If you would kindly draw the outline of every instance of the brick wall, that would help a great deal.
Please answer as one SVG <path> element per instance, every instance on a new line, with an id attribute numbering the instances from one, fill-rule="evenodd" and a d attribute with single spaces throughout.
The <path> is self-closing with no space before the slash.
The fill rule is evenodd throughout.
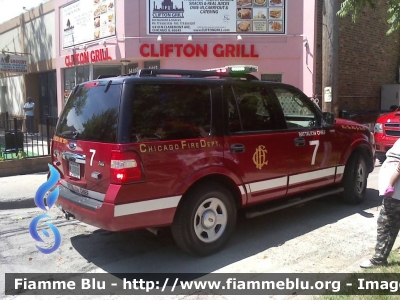
<path id="1" fill-rule="evenodd" d="M 350 16 L 339 19 L 339 79 L 338 83 L 339 103 L 340 110 L 380 110 L 380 89 L 382 84 L 392 84 L 398 82 L 398 70 L 400 62 L 400 32 L 396 32 L 388 36 L 386 34 L 389 27 L 385 20 L 386 12 L 388 8 L 378 3 L 376 11 L 366 8 L 360 17 L 353 23 Z M 323 0 L 318 0 L 317 33 L 317 58 L 316 93 L 322 96 L 322 14 Z"/>

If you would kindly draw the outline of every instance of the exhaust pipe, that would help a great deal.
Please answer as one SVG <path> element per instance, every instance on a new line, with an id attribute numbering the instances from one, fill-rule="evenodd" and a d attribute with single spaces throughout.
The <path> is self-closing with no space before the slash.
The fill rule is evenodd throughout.
<path id="1" fill-rule="evenodd" d="M 64 214 L 66 219 L 69 220 L 75 220 L 75 216 L 72 214 L 68 212 L 64 212 L 66 213 Z"/>
<path id="2" fill-rule="evenodd" d="M 163 233 L 163 228 L 159 227 L 153 227 L 149 228 L 144 228 L 153 234 L 157 236 L 161 236 Z"/>

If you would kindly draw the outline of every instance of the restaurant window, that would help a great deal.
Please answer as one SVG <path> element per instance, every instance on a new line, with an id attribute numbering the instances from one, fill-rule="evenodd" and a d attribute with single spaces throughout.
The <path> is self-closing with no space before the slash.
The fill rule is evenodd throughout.
<path id="1" fill-rule="evenodd" d="M 76 85 L 75 74 L 75 68 L 67 68 L 69 69 L 64 69 L 64 103 L 65 103 L 74 87 Z"/>
<path id="2" fill-rule="evenodd" d="M 93 66 L 93 79 L 97 79 L 100 75 L 109 75 L 118 76 L 122 74 L 122 69 L 120 65 L 97 65 Z"/>
<path id="3" fill-rule="evenodd" d="M 64 69 L 64 103 L 65 103 L 69 96 L 69 95 L 75 86 L 76 85 L 90 80 L 90 66 L 88 65 L 86 66 L 77 67 L 72 68 Z"/>
<path id="4" fill-rule="evenodd" d="M 160 61 L 158 60 L 154 61 L 145 61 L 144 64 L 144 68 L 156 69 L 160 69 Z"/>
<path id="5" fill-rule="evenodd" d="M 77 81 L 76 83 L 78 84 L 89 81 L 90 79 L 90 66 L 88 65 L 86 66 L 78 67 L 76 68 L 77 72 L 76 71 L 77 77 Z"/>
<path id="6" fill-rule="evenodd" d="M 282 74 L 261 74 L 261 80 L 264 81 L 276 82 L 281 83 L 282 81 Z"/>
<path id="7" fill-rule="evenodd" d="M 138 63 L 131 63 L 127 65 L 127 73 L 134 73 L 138 71 Z"/>

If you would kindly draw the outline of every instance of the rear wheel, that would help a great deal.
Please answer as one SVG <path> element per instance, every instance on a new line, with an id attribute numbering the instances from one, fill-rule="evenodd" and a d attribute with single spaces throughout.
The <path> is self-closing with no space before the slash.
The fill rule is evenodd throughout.
<path id="1" fill-rule="evenodd" d="M 361 203 L 364 199 L 367 183 L 367 177 L 368 177 L 366 160 L 362 155 L 355 153 L 350 158 L 345 168 L 344 181 L 344 191 L 342 195 L 342 202 L 352 204 L 357 204 Z"/>
<path id="2" fill-rule="evenodd" d="M 179 247 L 190 253 L 203 256 L 214 253 L 221 249 L 228 241 L 234 229 L 236 222 L 236 208 L 232 194 L 225 188 L 218 184 L 211 183 L 200 185 L 186 195 L 177 209 L 172 227 L 172 233 L 175 240 Z"/>

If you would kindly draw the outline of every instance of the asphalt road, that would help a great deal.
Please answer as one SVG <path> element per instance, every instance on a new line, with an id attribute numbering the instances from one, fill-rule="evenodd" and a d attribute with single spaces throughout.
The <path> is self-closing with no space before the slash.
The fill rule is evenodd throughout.
<path id="1" fill-rule="evenodd" d="M 358 264 L 372 254 L 376 236 L 376 220 L 380 203 L 377 190 L 377 176 L 379 164 L 374 171 L 369 177 L 366 198 L 362 204 L 355 206 L 340 204 L 335 197 L 329 197 L 253 219 L 239 219 L 234 235 L 227 247 L 217 254 L 203 258 L 194 257 L 182 252 L 175 244 L 169 231 L 164 236 L 158 237 L 145 230 L 115 233 L 103 231 L 76 221 L 66 221 L 58 209 L 53 207 L 48 213 L 59 230 L 62 238 L 61 245 L 54 253 L 46 255 L 40 252 L 34 246 L 38 244 L 29 234 L 29 225 L 32 219 L 43 212 L 38 208 L 0 210 L 0 235 L 1 245 L 0 254 L 2 297 L 4 293 L 4 273 L 85 273 L 89 272 L 102 273 L 170 273 L 296 273 L 342 273 L 360 270 Z M 200 296 L 196 294 L 191 296 L 174 296 L 167 299 L 198 299 L 249 299 L 249 296 L 223 296 L 223 290 L 220 295 Z M 292 298 L 294 296 L 253 296 L 258 299 Z M 51 296 L 51 299 L 87 299 L 87 296 L 61 297 Z M 160 299 L 160 296 L 143 296 L 142 299 Z M 103 299 L 122 299 L 123 296 L 108 296 Z M 50 297 L 41 296 L 35 299 L 50 299 Z M 7 296 L 7 299 L 13 299 L 17 296 Z"/>

